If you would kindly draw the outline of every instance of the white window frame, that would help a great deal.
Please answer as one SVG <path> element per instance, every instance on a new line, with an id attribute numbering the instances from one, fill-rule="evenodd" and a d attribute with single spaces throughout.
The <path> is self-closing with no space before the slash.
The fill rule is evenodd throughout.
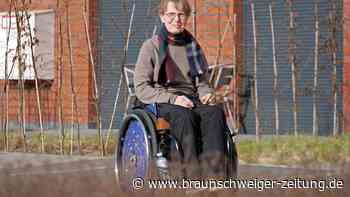
<path id="1" fill-rule="evenodd" d="M 37 59 L 36 66 L 38 74 L 38 79 L 53 79 L 54 75 L 54 71 L 53 67 L 54 61 L 54 21 L 52 21 L 52 36 L 46 36 L 50 38 L 50 40 L 44 42 L 51 42 L 51 48 L 47 49 L 48 53 L 44 55 L 36 53 L 38 45 L 34 45 L 34 54 Z M 15 57 L 16 53 L 17 41 L 17 37 L 16 18 L 14 13 L 11 13 L 11 23 L 10 36 L 7 60 L 7 74 L 8 79 L 13 80 L 20 80 L 18 65 L 18 61 L 13 62 L 13 58 Z M 6 53 L 6 46 L 8 30 L 10 21 L 8 12 L 2 12 L 0 15 L 0 80 L 6 79 L 5 69 Z M 28 44 L 22 51 L 24 59 L 25 65 L 25 70 L 23 74 L 23 80 L 34 80 L 35 76 L 33 66 L 31 49 Z M 29 20 L 31 28 L 31 33 L 34 39 L 36 35 L 36 21 L 38 14 L 51 13 L 55 12 L 52 10 L 41 10 L 39 11 L 32 11 L 28 12 L 29 16 L 30 16 Z M 49 59 L 48 64 L 50 65 L 41 66 L 40 60 L 45 59 Z M 24 37 L 26 38 L 22 38 L 22 43 L 30 40 L 29 35 Z M 41 41 L 39 37 L 39 46 Z M 29 33 L 27 29 L 27 33 Z"/>

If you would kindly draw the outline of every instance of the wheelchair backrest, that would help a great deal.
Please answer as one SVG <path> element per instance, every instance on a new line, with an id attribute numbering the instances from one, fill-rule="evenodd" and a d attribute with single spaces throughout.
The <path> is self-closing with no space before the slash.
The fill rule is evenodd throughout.
<path id="1" fill-rule="evenodd" d="M 128 91 L 129 96 L 131 97 L 136 96 L 135 91 L 134 81 L 135 69 L 135 65 L 133 64 L 125 64 L 123 68 L 124 75 L 126 79 L 125 79 Z"/>

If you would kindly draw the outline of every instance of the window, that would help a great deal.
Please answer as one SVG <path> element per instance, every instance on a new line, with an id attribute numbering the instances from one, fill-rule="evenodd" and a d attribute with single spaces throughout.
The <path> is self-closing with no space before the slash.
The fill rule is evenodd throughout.
<path id="1" fill-rule="evenodd" d="M 39 42 L 34 47 L 34 56 L 39 79 L 49 80 L 54 78 L 54 12 L 51 10 L 46 10 L 44 11 L 34 11 L 29 13 L 30 17 L 29 22 L 31 29 L 31 33 Z M 10 80 L 16 80 L 20 79 L 18 65 L 18 61 L 13 61 L 16 55 L 17 39 L 18 35 L 16 25 L 16 18 L 13 13 L 10 17 L 7 12 L 0 13 L 0 79 L 5 79 L 6 63 L 6 51 L 8 51 L 7 62 L 7 74 Z M 30 39 L 29 34 L 29 28 L 22 31 L 21 43 L 25 45 L 21 50 L 21 56 L 24 62 L 25 68 L 23 75 L 23 79 L 27 80 L 31 80 L 35 79 L 34 71 L 32 61 L 32 57 L 30 45 L 25 43 L 29 43 Z M 8 49 L 6 48 L 7 38 L 9 38 Z M 25 19 L 26 27 L 28 27 L 27 21 Z"/>

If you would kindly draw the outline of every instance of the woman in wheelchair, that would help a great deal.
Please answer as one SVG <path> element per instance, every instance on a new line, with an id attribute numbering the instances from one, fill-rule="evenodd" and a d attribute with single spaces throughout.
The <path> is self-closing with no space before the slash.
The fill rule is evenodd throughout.
<path id="1" fill-rule="evenodd" d="M 191 9 L 187 0 L 161 0 L 159 12 L 162 23 L 159 33 L 144 42 L 140 50 L 135 70 L 134 83 L 136 96 L 138 100 L 152 108 L 147 110 L 137 110 L 127 116 L 122 127 L 120 141 L 116 153 L 116 166 L 117 178 L 123 175 L 130 181 L 131 177 L 149 177 L 151 163 L 150 156 L 156 157 L 159 152 L 159 147 L 161 143 L 155 133 L 155 125 L 148 113 L 150 111 L 158 117 L 165 119 L 170 124 L 170 135 L 175 139 L 180 155 L 181 168 L 185 172 L 184 177 L 190 179 L 206 179 L 234 177 L 236 173 L 237 163 L 236 149 L 227 125 L 224 112 L 222 108 L 214 104 L 213 89 L 209 86 L 208 77 L 208 63 L 198 42 L 185 28 Z"/>
<path id="2" fill-rule="evenodd" d="M 191 13 L 191 8 L 187 0 L 161 0 L 159 12 L 162 23 L 159 33 L 144 42 L 140 51 L 136 65 L 134 82 L 137 99 L 146 104 L 157 103 L 159 116 L 162 117 L 170 123 L 171 133 L 179 142 L 183 151 L 183 162 L 185 166 L 186 173 L 186 177 L 196 178 L 201 177 L 221 177 L 225 176 L 224 171 L 225 167 L 224 156 L 226 143 L 225 138 L 225 134 L 228 130 L 223 109 L 213 104 L 214 99 L 213 90 L 209 85 L 208 76 L 208 63 L 201 47 L 194 37 L 185 28 L 188 18 Z"/>

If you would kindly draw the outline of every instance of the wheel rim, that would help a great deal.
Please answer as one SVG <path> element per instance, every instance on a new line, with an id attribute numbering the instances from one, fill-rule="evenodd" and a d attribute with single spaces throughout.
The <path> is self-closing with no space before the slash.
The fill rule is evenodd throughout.
<path id="1" fill-rule="evenodd" d="M 138 117 L 133 117 L 128 120 L 126 128 L 123 135 L 120 140 L 119 147 L 120 147 L 119 152 L 118 171 L 118 176 L 122 190 L 129 191 L 133 190 L 132 186 L 132 182 L 135 177 L 144 178 L 148 177 L 149 173 L 150 161 L 150 143 L 145 127 L 141 121 Z"/>

